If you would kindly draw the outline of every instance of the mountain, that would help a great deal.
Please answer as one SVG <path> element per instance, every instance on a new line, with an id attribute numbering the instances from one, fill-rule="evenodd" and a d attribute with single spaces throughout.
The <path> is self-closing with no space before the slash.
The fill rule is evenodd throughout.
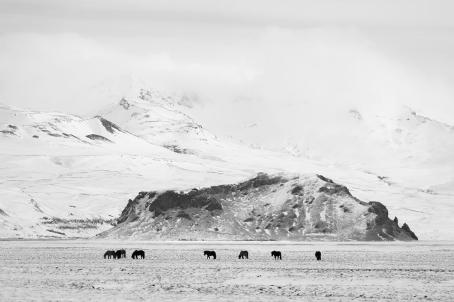
<path id="1" fill-rule="evenodd" d="M 109 194 L 109 188 L 122 178 L 121 174 L 129 174 L 126 159 L 119 163 L 116 158 L 131 157 L 130 152 L 137 148 L 141 148 L 145 154 L 164 155 L 173 155 L 164 148 L 152 145 L 143 140 L 121 129 L 116 125 L 100 117 L 85 119 L 67 114 L 26 111 L 1 105 L 0 110 L 1 169 L 2 181 L 0 185 L 2 196 L 0 203 L 0 229 L 2 237 L 86 236 L 95 234 L 101 229 L 109 228 L 122 206 L 116 195 L 122 193 L 125 199 L 129 190 Z"/>
<path id="2" fill-rule="evenodd" d="M 255 172 L 258 167 L 269 170 L 263 163 L 275 161 L 280 155 L 272 152 L 260 152 L 230 140 L 221 140 L 193 121 L 171 102 L 159 103 L 142 100 L 140 92 L 135 100 L 130 100 L 131 110 L 127 110 L 123 99 L 111 107 L 109 112 L 86 119 L 69 114 L 49 112 L 37 112 L 4 106 L 0 107 L 0 143 L 0 173 L 3 180 L 0 184 L 0 237 L 7 238 L 85 237 L 93 235 L 112 227 L 132 193 L 151 186 L 158 189 L 181 188 L 192 186 L 213 185 L 240 180 Z M 149 124 L 142 125 L 135 122 L 140 116 L 133 113 L 131 108 L 139 108 L 163 122 L 152 127 L 155 134 L 148 132 Z M 115 109 L 121 125 L 108 120 Z M 173 130 L 173 136 L 182 138 L 171 140 L 168 135 Z M 158 114 L 162 111 L 166 112 L 164 116 Z"/>
<path id="3" fill-rule="evenodd" d="M 454 239 L 452 216 L 454 190 L 453 167 L 451 163 L 452 127 L 408 111 L 403 113 L 399 125 L 394 117 L 372 118 L 361 112 L 355 114 L 347 112 L 346 116 L 361 134 L 357 141 L 339 139 L 330 152 L 308 139 L 302 147 L 300 141 L 294 143 L 290 152 L 277 148 L 273 150 L 244 143 L 237 139 L 215 134 L 206 126 L 203 118 L 196 112 L 204 109 L 185 95 L 169 95 L 145 89 L 138 89 L 114 97 L 114 103 L 98 111 L 88 118 L 63 113 L 30 111 L 4 106 L 0 108 L 0 238 L 52 238 L 89 237 L 112 228 L 128 202 L 140 191 L 183 191 L 245 181 L 260 172 L 271 174 L 282 173 L 308 174 L 313 173 L 324 175 L 347 186 L 352 195 L 366 202 L 377 200 L 385 203 L 391 217 L 397 216 L 406 221 L 421 239 Z M 394 132 L 395 126 L 402 130 L 397 138 L 406 138 L 393 153 L 389 151 L 396 141 L 387 135 Z M 374 128 L 377 139 L 387 151 L 379 156 L 380 144 L 362 144 Z M 371 153 L 376 160 L 362 160 L 357 154 L 367 155 Z M 301 137 L 305 135 L 306 128 L 300 127 Z M 336 152 L 341 156 L 336 160 L 332 159 Z M 260 128 L 259 124 L 249 129 Z"/>
<path id="4" fill-rule="evenodd" d="M 127 238 L 155 240 L 330 240 L 418 240 L 416 236 L 405 223 L 399 228 L 397 217 L 393 220 L 389 219 L 386 207 L 378 202 L 364 202 L 352 196 L 348 189 L 321 175 L 289 176 L 260 174 L 256 177 L 235 185 L 223 185 L 191 190 L 187 192 L 166 191 L 162 192 L 141 192 L 134 200 L 130 200 L 120 216 L 117 226 L 99 235 L 99 237 L 121 239 Z"/>

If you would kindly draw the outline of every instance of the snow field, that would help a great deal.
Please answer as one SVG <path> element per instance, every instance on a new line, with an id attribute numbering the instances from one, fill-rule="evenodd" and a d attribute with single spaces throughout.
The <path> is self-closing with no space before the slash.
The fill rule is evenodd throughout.
<path id="1" fill-rule="evenodd" d="M 338 243 L 320 242 L 302 243 L 250 242 L 145 242 L 123 241 L 4 241 L 0 243 L 0 301 L 104 301 L 137 300 L 160 301 L 277 301 L 307 300 L 328 301 L 440 301 L 451 301 L 454 294 L 454 242 L 370 243 Z M 107 260 L 102 257 L 105 250 L 126 248 L 128 258 L 119 260 Z M 131 254 L 135 249 L 143 249 L 146 253 L 146 260 L 131 260 Z M 205 249 L 216 250 L 218 260 L 206 260 L 203 255 Z M 269 254 L 273 250 L 280 250 L 283 254 L 283 261 L 274 261 Z M 250 260 L 236 259 L 240 250 L 249 250 Z M 316 262 L 314 255 L 315 250 L 322 250 L 322 261 Z"/>

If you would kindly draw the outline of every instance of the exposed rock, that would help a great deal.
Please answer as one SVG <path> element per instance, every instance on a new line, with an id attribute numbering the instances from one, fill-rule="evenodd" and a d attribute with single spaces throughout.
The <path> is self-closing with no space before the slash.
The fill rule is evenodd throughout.
<path id="1" fill-rule="evenodd" d="M 207 194 L 202 190 L 200 191 L 192 191 L 187 194 L 183 193 L 177 193 L 173 191 L 168 191 L 161 194 L 157 196 L 155 200 L 151 203 L 148 209 L 156 215 L 159 215 L 164 212 L 168 210 L 177 208 L 179 209 L 196 208 L 204 209 L 208 211 L 222 210 L 222 206 L 220 202 L 214 197 Z"/>
<path id="2" fill-rule="evenodd" d="M 382 203 L 378 202 L 370 202 L 370 206 L 368 211 L 376 215 L 375 219 L 369 222 L 368 223 L 367 231 L 366 235 L 367 239 L 372 240 L 378 240 L 382 239 L 391 240 L 417 240 L 416 236 L 409 228 L 405 223 L 401 228 L 399 228 L 397 216 L 394 220 L 390 220 L 388 216 L 388 211 Z"/>
<path id="3" fill-rule="evenodd" d="M 414 240 L 418 240 L 418 238 L 413 231 L 412 232 L 410 228 L 405 222 L 402 226 L 402 230 L 406 231 Z"/>
<path id="4" fill-rule="evenodd" d="M 183 154 L 190 154 L 193 153 L 189 150 L 185 148 L 179 147 L 178 145 L 166 144 L 162 146 L 176 153 Z"/>
<path id="5" fill-rule="evenodd" d="M 298 195 L 302 193 L 303 191 L 303 190 L 302 186 L 297 185 L 297 186 L 294 187 L 291 192 L 294 195 Z"/>
<path id="6" fill-rule="evenodd" d="M 183 211 L 179 211 L 176 216 L 178 218 L 183 218 L 188 220 L 192 220 L 191 216 L 185 212 Z"/>
<path id="7" fill-rule="evenodd" d="M 138 239 L 228 240 L 418 240 L 406 224 L 400 228 L 397 223 L 389 218 L 387 208 L 379 202 L 365 202 L 353 197 L 347 188 L 321 175 L 302 175 L 294 177 L 286 177 L 282 175 L 269 175 L 261 173 L 255 177 L 237 184 L 215 186 L 201 189 L 194 189 L 184 192 L 169 191 L 161 192 L 140 192 L 134 200 L 130 200 L 118 220 L 118 225 L 112 229 L 99 235 L 101 237 L 123 238 L 132 236 Z"/>
<path id="8" fill-rule="evenodd" d="M 124 98 L 122 98 L 119 103 L 119 105 L 123 107 L 126 110 L 128 110 L 130 107 L 131 106 L 129 102 Z"/>
<path id="9" fill-rule="evenodd" d="M 113 133 L 114 133 L 116 129 L 116 131 L 122 131 L 119 126 L 118 126 L 112 122 L 109 121 L 99 116 L 96 117 L 101 121 L 101 122 L 104 127 L 108 132 Z"/>
<path id="10" fill-rule="evenodd" d="M 92 140 L 98 140 L 108 142 L 112 142 L 112 141 L 105 137 L 100 135 L 94 134 L 88 134 L 90 135 L 86 135 L 86 137 Z"/>
<path id="11" fill-rule="evenodd" d="M 0 132 L 5 134 L 12 135 L 16 135 L 14 131 L 10 130 L 0 130 Z"/>

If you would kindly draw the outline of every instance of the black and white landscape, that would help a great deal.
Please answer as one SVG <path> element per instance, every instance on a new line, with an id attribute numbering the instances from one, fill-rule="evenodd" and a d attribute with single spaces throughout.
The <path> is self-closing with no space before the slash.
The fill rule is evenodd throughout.
<path id="1" fill-rule="evenodd" d="M 1 184 L 3 198 L 0 202 L 2 227 L 1 232 L 3 238 L 88 238 L 100 233 L 104 236 L 125 233 L 126 237 L 148 239 L 200 239 L 204 238 L 245 240 L 296 239 L 314 235 L 339 240 L 385 240 L 400 239 L 392 232 L 375 237 L 364 236 L 372 217 L 364 217 L 365 213 L 397 219 L 394 227 L 401 227 L 405 222 L 421 240 L 453 239 L 451 214 L 454 206 L 450 202 L 454 189 L 450 172 L 454 161 L 448 154 L 454 148 L 444 149 L 454 144 L 454 128 L 405 109 L 397 118 L 373 117 L 383 123 L 370 130 L 366 121 L 347 109 L 343 112 L 364 136 L 358 136 L 359 144 L 336 144 L 337 148 L 354 150 L 362 142 L 369 140 L 371 131 L 382 136 L 367 155 L 378 157 L 379 162 L 354 164 L 352 158 L 333 163 L 330 158 L 296 155 L 285 148 L 265 149 L 231 138 L 215 135 L 194 118 L 197 103 L 188 106 L 184 96 L 164 96 L 155 91 L 139 88 L 125 95 L 93 116 L 84 118 L 69 114 L 25 110 L 4 105 L 0 109 L 3 124 L 1 129 L 2 159 L 0 163 L 4 180 Z M 124 216 L 132 205 L 128 200 L 138 201 L 148 194 L 145 202 L 151 202 L 154 194 L 162 194 L 169 190 L 190 194 L 193 189 L 206 192 L 206 198 L 214 198 L 226 208 L 214 213 L 198 213 L 197 219 L 172 213 L 170 221 L 163 213 L 165 231 L 151 211 L 142 217 L 143 224 L 129 223 L 132 219 Z M 215 231 L 216 223 L 209 221 L 214 217 L 237 221 L 234 229 Z M 250 186 L 244 184 L 263 172 L 264 183 Z M 189 206 L 181 205 L 171 206 L 173 195 L 164 210 L 184 210 Z M 127 219 L 129 225 L 125 230 L 122 223 L 112 232 L 107 230 Z M 374 210 L 370 202 L 380 202 L 386 209 Z M 220 191 L 216 193 L 216 185 L 237 185 Z M 194 232 L 191 227 L 201 219 L 198 230 L 205 233 Z M 431 157 L 425 158 L 432 148 L 440 148 Z M 374 153 L 376 148 L 386 153 L 381 157 Z M 191 207 L 196 213 L 204 204 Z M 387 141 L 390 131 L 396 140 Z M 261 232 L 254 232 L 257 225 Z M 361 149 L 366 154 L 370 149 Z M 426 145 L 429 140 L 434 144 Z"/>
<path id="2" fill-rule="evenodd" d="M 285 5 L 276 1 L 212 2 L 203 0 L 183 1 L 17 1 L 0 0 L 0 239 L 0 301 L 120 300 L 187 301 L 284 301 L 288 300 L 329 301 L 452 301 L 454 278 L 454 39 L 453 4 L 448 1 L 291 1 Z M 109 257 L 117 251 L 125 250 L 126 258 Z M 204 251 L 215 251 L 216 259 L 206 259 Z M 281 251 L 282 259 L 271 257 L 271 251 Z M 240 251 L 248 251 L 248 259 L 238 259 Z M 320 262 L 313 254 L 321 251 Z"/>

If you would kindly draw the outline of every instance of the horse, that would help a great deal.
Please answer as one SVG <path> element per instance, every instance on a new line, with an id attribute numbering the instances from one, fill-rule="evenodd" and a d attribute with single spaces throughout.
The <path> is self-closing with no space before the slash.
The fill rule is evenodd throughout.
<path id="1" fill-rule="evenodd" d="M 318 262 L 319 261 L 321 260 L 321 252 L 320 251 L 316 251 L 315 254 L 315 256 Z"/>
<path id="2" fill-rule="evenodd" d="M 248 251 L 242 250 L 244 251 L 240 251 L 240 253 L 238 257 L 238 259 L 248 259 Z"/>
<path id="3" fill-rule="evenodd" d="M 139 259 L 139 257 L 142 259 L 146 258 L 145 257 L 145 252 L 142 250 L 135 250 L 132 254 L 132 259 Z"/>
<path id="4" fill-rule="evenodd" d="M 282 260 L 282 256 L 280 251 L 272 251 L 271 254 L 272 258 L 273 256 L 275 260 L 280 259 L 278 260 Z"/>
<path id="5" fill-rule="evenodd" d="M 117 259 L 124 258 L 126 258 L 126 251 L 123 249 L 119 250 L 117 250 L 116 253 Z"/>
<path id="6" fill-rule="evenodd" d="M 115 253 L 115 259 L 127 258 L 126 257 L 126 252 L 123 248 L 122 250 L 117 250 Z"/>
<path id="7" fill-rule="evenodd" d="M 109 250 L 105 252 L 104 255 L 104 259 L 108 258 L 107 259 L 115 258 L 115 251 Z"/>
<path id="8" fill-rule="evenodd" d="M 204 251 L 204 255 L 208 258 L 206 259 L 211 259 L 211 255 L 213 258 L 214 259 L 216 259 L 216 252 L 214 251 Z"/>

